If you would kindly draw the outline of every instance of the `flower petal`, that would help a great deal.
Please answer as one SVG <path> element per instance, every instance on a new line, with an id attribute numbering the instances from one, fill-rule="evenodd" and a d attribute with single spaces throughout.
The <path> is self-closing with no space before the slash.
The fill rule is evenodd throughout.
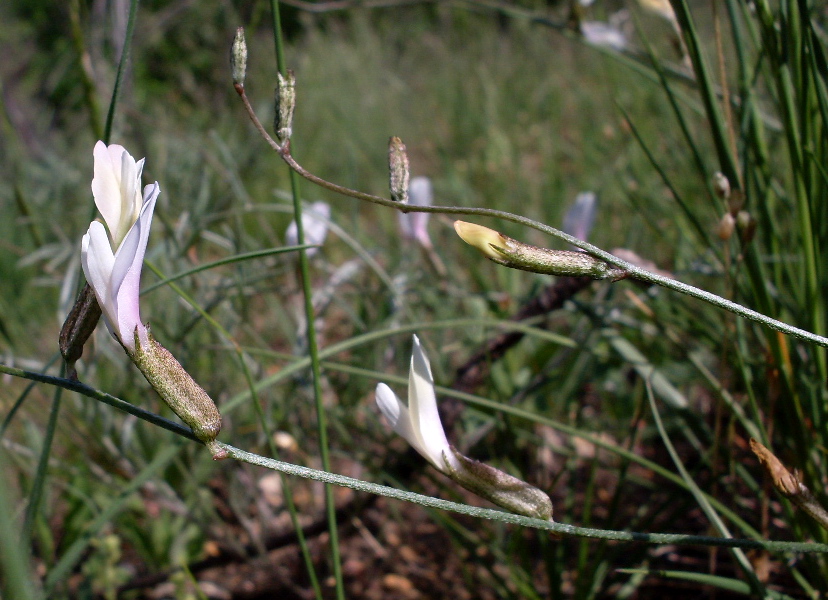
<path id="1" fill-rule="evenodd" d="M 140 180 L 145 158 L 137 162 L 127 151 L 122 149 L 121 160 L 120 192 L 121 198 L 121 211 L 114 235 L 114 240 L 116 244 L 123 238 L 139 216 L 143 204 L 140 192 Z"/>
<path id="2" fill-rule="evenodd" d="M 134 331 L 137 326 L 143 339 L 146 330 L 140 320 L 139 305 L 139 291 L 141 272 L 154 210 L 160 187 L 157 183 L 146 186 L 144 190 L 144 203 L 139 216 L 127 234 L 115 255 L 110 285 L 117 315 L 117 330 L 122 343 L 130 350 L 134 350 Z"/>
<path id="3" fill-rule="evenodd" d="M 415 334 L 413 338 L 413 349 L 409 376 L 408 407 L 413 431 L 420 442 L 414 446 L 436 467 L 442 471 L 445 467 L 443 456 L 453 456 L 443 428 L 437 407 L 433 378 L 428 360 L 421 347 L 419 340 Z"/>
<path id="4" fill-rule="evenodd" d="M 96 205 L 104 219 L 115 247 L 119 245 L 139 213 L 142 203 L 139 191 L 141 171 L 143 167 L 143 159 L 137 163 L 133 158 L 122 146 L 115 144 L 107 146 L 99 140 L 95 146 L 93 153 L 94 161 L 94 175 L 91 186 Z"/>
<path id="5" fill-rule="evenodd" d="M 380 410 L 391 425 L 395 432 L 407 440 L 417 451 L 422 453 L 420 449 L 418 438 L 413 433 L 410 416 L 408 409 L 390 388 L 385 383 L 379 383 L 376 389 L 375 396 L 377 404 Z"/>
<path id="6" fill-rule="evenodd" d="M 115 260 L 105 228 L 100 222 L 95 221 L 90 224 L 88 232 L 83 236 L 81 257 L 83 270 L 86 278 L 93 290 L 111 331 L 114 331 L 117 323 L 117 312 L 111 300 L 110 291 L 111 276 Z"/>

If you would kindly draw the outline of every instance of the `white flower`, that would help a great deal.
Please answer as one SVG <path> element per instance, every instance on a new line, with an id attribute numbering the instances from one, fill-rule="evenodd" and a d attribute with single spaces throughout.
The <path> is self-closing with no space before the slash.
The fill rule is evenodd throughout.
<path id="1" fill-rule="evenodd" d="M 324 242 L 326 238 L 328 230 L 328 223 L 330 219 L 331 210 L 329 205 L 322 201 L 313 202 L 310 207 L 302 212 L 302 223 L 304 236 L 306 244 L 321 246 Z M 285 233 L 286 244 L 290 246 L 297 245 L 298 241 L 298 229 L 295 219 L 289 225 Z M 318 252 L 318 248 L 311 248 L 307 250 L 308 257 L 312 256 Z"/>
<path id="2" fill-rule="evenodd" d="M 513 512 L 544 520 L 551 520 L 553 511 L 551 500 L 545 493 L 523 481 L 490 466 L 464 456 L 448 443 L 438 412 L 433 379 L 429 363 L 415 334 L 409 376 L 408 401 L 407 407 L 385 384 L 380 383 L 376 390 L 376 401 L 381 411 L 397 433 L 403 437 L 431 464 L 458 484 L 488 500 Z"/>
<path id="3" fill-rule="evenodd" d="M 141 176 L 145 158 L 137 162 L 122 146 L 114 144 L 108 146 L 99 140 L 94 147 L 94 175 L 91 186 L 95 203 L 109 230 L 113 246 L 117 249 L 138 217 L 144 203 L 141 196 Z"/>
<path id="4" fill-rule="evenodd" d="M 98 221 L 92 222 L 82 242 L 82 266 L 87 280 L 94 291 L 109 329 L 130 352 L 135 352 L 135 337 L 136 329 L 142 347 L 148 343 L 148 333 L 140 318 L 139 305 L 139 289 L 141 272 L 154 210 L 160 187 L 157 182 L 145 187 L 142 205 L 136 219 L 131 225 L 114 254 L 104 226 Z M 96 205 L 112 207 L 117 199 L 96 195 Z M 111 187 L 103 187 L 108 194 L 118 189 Z"/>
<path id="5" fill-rule="evenodd" d="M 400 213 L 398 217 L 400 229 L 404 238 L 416 241 L 426 248 L 430 248 L 433 246 L 428 233 L 427 226 L 430 214 L 423 212 L 412 212 L 410 213 Z M 419 176 L 411 179 L 409 186 L 409 206 L 431 206 L 433 202 L 433 193 L 431 181 L 428 177 Z"/>
<path id="6" fill-rule="evenodd" d="M 596 46 L 607 47 L 618 51 L 622 51 L 626 49 L 628 44 L 626 37 L 622 31 L 612 25 L 598 21 L 585 21 L 580 24 L 581 32 L 585 40 L 590 44 Z"/>
<path id="7" fill-rule="evenodd" d="M 413 349 L 409 374 L 408 405 L 404 404 L 386 384 L 380 383 L 376 390 L 376 401 L 380 409 L 395 431 L 404 438 L 427 460 L 440 471 L 446 473 L 450 470 L 459 470 L 461 467 L 448 442 L 438 413 L 433 378 L 428 360 L 421 347 L 419 340 L 415 334 L 413 338 Z"/>

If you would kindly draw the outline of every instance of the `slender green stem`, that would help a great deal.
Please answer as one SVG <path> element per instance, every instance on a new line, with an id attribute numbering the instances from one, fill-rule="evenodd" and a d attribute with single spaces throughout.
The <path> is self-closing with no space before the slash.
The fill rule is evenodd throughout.
<path id="1" fill-rule="evenodd" d="M 171 463 L 178 454 L 182 446 L 180 440 L 171 444 L 162 446 L 154 458 L 122 491 L 95 519 L 85 525 L 84 532 L 63 554 L 46 577 L 44 586 L 47 599 L 53 597 L 52 593 L 56 585 L 69 575 L 72 570 L 82 558 L 84 553 L 92 539 L 99 534 L 100 530 L 119 513 L 128 507 L 128 500 L 136 492 L 150 479 Z"/>
<path id="2" fill-rule="evenodd" d="M 646 389 L 651 411 L 659 434 L 676 468 L 699 506 L 719 533 L 727 538 L 732 538 L 725 524 L 710 504 L 701 490 L 685 468 L 679 455 L 672 443 L 662 422 L 654 396 L 650 380 L 645 380 Z M 760 597 L 764 597 L 764 587 L 758 579 L 749 560 L 741 549 L 734 549 L 733 554 L 743 571 L 755 593 Z"/>
<path id="3" fill-rule="evenodd" d="M 321 374 L 318 343 L 315 325 L 315 312 L 313 306 L 313 293 L 307 251 L 303 248 L 299 253 L 299 267 L 303 293 L 308 351 L 311 362 L 313 389 L 317 422 L 318 442 L 322 466 L 325 471 L 331 470 L 327 429 L 327 422 L 321 387 Z M 341 600 L 345 598 L 343 577 L 339 545 L 335 500 L 332 486 L 325 486 L 325 502 L 328 525 L 332 568 L 335 581 L 337 598 Z M 280 74 L 287 75 L 287 71 L 280 16 L 279 0 L 270 0 L 277 67 Z M 305 245 L 299 177 L 294 170 L 290 170 L 290 178 L 298 245 Z M 304 559 L 317 597 L 321 598 L 322 594 L 309 553 L 306 553 Z"/>
<path id="4" fill-rule="evenodd" d="M 147 260 L 146 265 L 158 276 L 163 280 L 159 283 L 168 285 L 183 299 L 195 309 L 228 343 L 233 348 L 246 380 L 256 415 L 267 441 L 268 448 L 272 455 L 276 455 L 276 448 L 272 437 L 268 433 L 266 420 L 252 375 L 247 362 L 249 356 L 241 347 L 226 329 L 219 323 L 202 307 L 182 289 L 173 282 L 178 276 L 168 278 L 155 266 Z M 308 566 L 312 569 L 312 562 L 310 552 L 298 516 L 293 499 L 289 483 L 282 474 L 282 484 L 285 491 L 285 500 L 292 523 L 297 534 L 299 544 Z M 225 259 L 203 266 L 208 267 L 249 258 L 277 253 L 273 248 L 265 251 L 247 253 Z M 316 581 L 315 573 L 311 573 L 312 580 Z"/>
<path id="5" fill-rule="evenodd" d="M 0 446 L 0 503 L 0 597 L 13 598 L 17 600 L 32 600 L 39 599 L 40 595 L 35 591 L 34 582 L 38 579 L 33 575 L 30 560 L 30 545 L 26 539 L 21 537 L 19 522 L 16 518 L 16 499 L 12 497 L 11 492 L 13 488 L 8 484 L 13 472 L 5 459 L 3 447 Z"/>
<path id="6" fill-rule="evenodd" d="M 823 347 L 828 347 L 828 338 L 784 323 L 717 295 L 674 279 L 645 270 L 619 258 L 599 248 L 552 227 L 523 216 L 499 210 L 486 208 L 450 206 L 423 206 L 401 205 L 389 199 L 361 192 L 331 183 L 305 170 L 292 156 L 288 145 L 281 146 L 271 138 L 257 118 L 243 89 L 236 88 L 254 125 L 263 137 L 291 168 L 304 178 L 330 191 L 404 212 L 421 212 L 492 217 L 523 225 L 540 231 L 583 250 L 591 255 L 628 272 L 630 278 L 658 285 L 709 303 L 717 307 L 781 332 Z"/>
<path id="7" fill-rule="evenodd" d="M 34 523 L 39 510 L 48 469 L 48 464 L 57 424 L 61 403 L 63 388 L 56 387 L 48 421 L 40 452 L 40 455 L 31 491 L 29 495 L 29 502 L 27 508 L 22 532 L 23 540 L 30 541 L 33 533 Z M 63 367 L 61 371 L 63 376 Z"/>
<path id="8" fill-rule="evenodd" d="M 425 506 L 491 520 L 544 530 L 554 533 L 576 537 L 657 544 L 698 545 L 732 548 L 759 549 L 776 552 L 807 552 L 828 553 L 828 544 L 765 541 L 677 534 L 662 534 L 594 529 L 536 519 L 498 510 L 470 506 L 363 481 L 340 475 L 273 460 L 221 443 L 220 447 L 227 452 L 228 457 L 255 465 L 301 477 L 414 503 Z"/>
<path id="9" fill-rule="evenodd" d="M 193 441 L 200 441 L 190 429 L 116 397 L 86 385 L 76 380 L 72 380 L 29 371 L 0 364 L 0 372 L 5 374 L 33 381 L 56 386 L 102 402 L 122 411 L 135 416 L 152 424 L 177 434 Z"/>
<path id="10" fill-rule="evenodd" d="M 104 138 L 100 115 L 101 111 L 92 69 L 90 56 L 85 44 L 80 15 L 81 9 L 79 0 L 71 0 L 68 7 L 69 11 L 71 36 L 78 60 L 78 67 L 80 71 L 84 92 L 85 103 L 89 112 L 89 123 L 94 135 L 98 139 Z"/>
<path id="11" fill-rule="evenodd" d="M 332 473 L 292 464 L 256 455 L 222 443 L 217 444 L 226 451 L 228 457 L 255 465 L 292 475 L 415 503 L 425 506 L 492 520 L 545 530 L 558 534 L 609 540 L 641 542 L 656 544 L 671 544 L 726 547 L 730 548 L 761 549 L 774 552 L 828 553 L 828 544 L 814 543 L 782 542 L 674 534 L 654 534 L 637 532 L 602 530 L 544 521 L 501 511 L 470 506 L 396 489 Z M 0 372 L 61 387 L 101 401 L 160 426 L 187 439 L 198 441 L 192 432 L 187 428 L 152 414 L 129 403 L 75 381 L 21 370 L 0 364 Z"/>
<path id="12" fill-rule="evenodd" d="M 162 280 L 143 288 L 140 293 L 142 295 L 149 293 L 154 290 L 175 281 L 192 275 L 196 273 L 224 265 L 244 261 L 249 259 L 270 256 L 288 252 L 293 252 L 304 248 L 315 247 L 312 245 L 306 245 L 304 246 L 289 246 L 277 248 L 271 248 L 239 254 L 214 261 L 202 264 L 172 276 L 164 278 Z"/>
<path id="13" fill-rule="evenodd" d="M 103 135 L 103 139 L 104 143 L 108 144 L 111 137 L 116 107 L 120 94 L 123 76 L 126 70 L 132 42 L 138 6 L 140 0 L 131 0 L 123 48 L 119 61 L 115 82 L 105 124 Z"/>

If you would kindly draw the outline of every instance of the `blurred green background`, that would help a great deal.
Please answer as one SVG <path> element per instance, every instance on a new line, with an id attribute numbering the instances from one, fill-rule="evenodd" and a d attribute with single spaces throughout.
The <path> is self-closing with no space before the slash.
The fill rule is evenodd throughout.
<path id="1" fill-rule="evenodd" d="M 579 191 L 593 191 L 599 202 L 590 241 L 606 250 L 624 248 L 680 279 L 822 334 L 825 162 L 824 4 L 818 2 L 694 3 L 695 36 L 716 85 L 706 92 L 679 43 L 673 23 L 634 2 L 597 1 L 589 7 L 528 1 L 511 3 L 467 2 L 405 3 L 319 12 L 283 6 L 288 66 L 296 73 L 298 98 L 292 143 L 294 157 L 313 174 L 354 189 L 387 195 L 387 138 L 399 135 L 407 145 L 413 174 L 431 177 L 436 204 L 498 208 L 558 226 Z M 449 436 L 459 448 L 542 487 L 552 497 L 557 521 L 601 528 L 725 535 L 688 489 L 703 489 L 735 537 L 826 541 L 824 532 L 773 492 L 746 446 L 750 435 L 771 443 L 822 500 L 825 480 L 824 357 L 819 351 L 672 292 L 627 281 L 591 284 L 559 309 L 531 322 L 539 328 L 492 365 L 473 392 L 495 407 L 468 398 Z M 70 392 L 55 410 L 53 388 L 7 377 L 0 388 L 6 509 L 23 521 L 52 411 L 57 420 L 43 499 L 30 521 L 32 580 L 46 580 L 50 598 L 314 598 L 294 541 L 279 477 L 242 465 L 211 462 L 203 448 Z M 167 1 L 141 2 L 111 140 L 145 161 L 144 182 L 158 181 L 162 188 L 143 278 L 143 287 L 213 260 L 283 245 L 292 211 L 288 170 L 252 127 L 231 84 L 228 55 L 236 26 L 246 27 L 250 61 L 245 88 L 262 123 L 271 123 L 276 72 L 270 10 L 267 3 Z M 466 502 L 478 502 L 409 456 L 377 415 L 372 389 L 407 373 L 411 328 L 420 331 L 439 385 L 452 388 L 458 367 L 500 332 L 491 321 L 509 319 L 554 284 L 553 278 L 494 266 L 456 237 L 449 216 L 432 216 L 428 226 L 438 261 L 401 236 L 394 212 L 302 184 L 302 199 L 330 203 L 332 228 L 311 264 L 321 347 L 355 339 L 355 345 L 323 362 L 323 388 L 335 471 Z M 90 189 L 93 144 L 101 135 L 126 30 L 128 1 L 5 1 L 0 8 L 0 129 L 0 353 L 5 364 L 56 373 L 57 333 L 79 287 L 79 241 L 94 213 Z M 751 595 L 763 589 L 798 597 L 818 597 L 828 575 L 823 560 L 700 548 L 625 545 L 547 535 L 337 491 L 346 588 L 352 598 L 647 598 Z M 144 294 L 141 316 L 226 412 L 222 440 L 265 455 L 270 436 L 286 460 L 319 468 L 310 371 L 282 372 L 307 352 L 296 257 L 277 254 L 202 271 Z M 101 325 L 78 369 L 81 381 L 150 410 L 170 415 Z M 325 597 L 331 596 L 319 485 L 290 481 Z M 627 52 L 594 46 L 577 34 L 579 22 L 613 23 L 627 38 Z M 724 146 L 740 172 L 730 202 L 714 195 L 713 173 L 725 168 Z M 483 221 L 518 240 L 559 249 L 565 245 L 511 223 Z M 725 241 L 718 236 L 723 215 L 744 211 L 748 222 Z M 656 428 L 643 379 L 650 372 L 665 430 Z M 718 145 L 707 99 L 723 110 L 727 144 Z M 664 443 L 671 438 L 689 475 L 678 475 Z M 251 401 L 242 359 L 259 391 Z M 265 427 L 255 418 L 254 400 L 264 409 Z"/>

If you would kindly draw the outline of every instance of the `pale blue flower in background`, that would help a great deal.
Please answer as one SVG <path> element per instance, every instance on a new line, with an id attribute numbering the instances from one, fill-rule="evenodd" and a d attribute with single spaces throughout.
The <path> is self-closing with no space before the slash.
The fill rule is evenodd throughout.
<path id="1" fill-rule="evenodd" d="M 433 247 L 427 228 L 430 214 L 423 212 L 413 212 L 409 213 L 400 213 L 398 217 L 399 227 L 404 238 L 416 241 L 425 248 L 429 249 Z M 433 202 L 433 189 L 429 177 L 419 176 L 411 179 L 409 186 L 409 206 L 431 206 Z"/>

